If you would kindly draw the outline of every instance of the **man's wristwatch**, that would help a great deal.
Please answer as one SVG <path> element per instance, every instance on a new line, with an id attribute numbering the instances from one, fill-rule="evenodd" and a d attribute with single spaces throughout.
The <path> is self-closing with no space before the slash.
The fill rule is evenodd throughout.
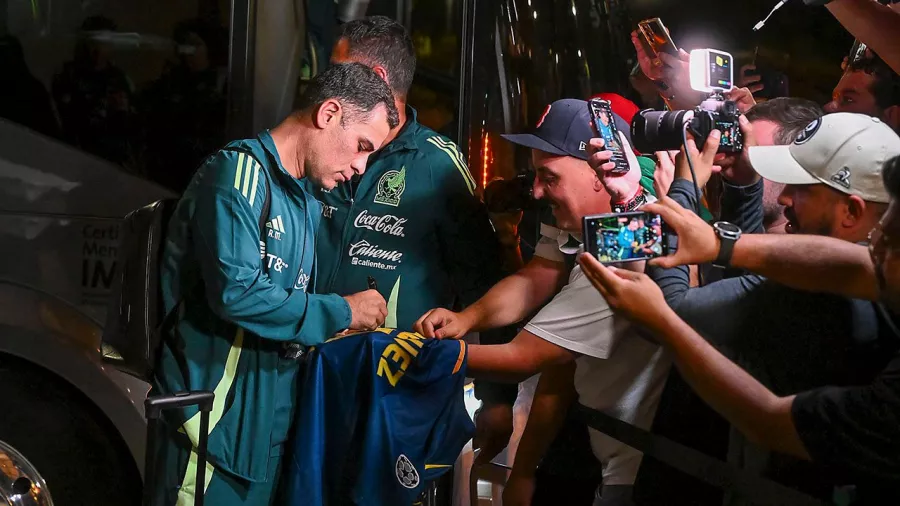
<path id="1" fill-rule="evenodd" d="M 714 267 L 725 268 L 729 267 L 733 252 L 735 242 L 741 237 L 742 231 L 738 226 L 728 222 L 722 221 L 718 221 L 713 224 L 713 228 L 720 241 L 720 246 L 718 255 L 713 263 Z"/>

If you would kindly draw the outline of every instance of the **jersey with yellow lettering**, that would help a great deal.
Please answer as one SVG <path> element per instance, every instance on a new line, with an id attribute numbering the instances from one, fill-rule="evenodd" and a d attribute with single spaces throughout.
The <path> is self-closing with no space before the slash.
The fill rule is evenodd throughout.
<path id="1" fill-rule="evenodd" d="M 332 339 L 309 353 L 305 372 L 299 386 L 299 400 L 296 411 L 292 456 L 286 468 L 286 504 L 312 506 L 343 504 L 368 505 L 410 505 L 427 484 L 451 468 L 461 450 L 474 433 L 474 426 L 465 408 L 464 389 L 467 349 L 464 341 L 426 339 L 418 334 L 390 329 L 379 329 Z"/>

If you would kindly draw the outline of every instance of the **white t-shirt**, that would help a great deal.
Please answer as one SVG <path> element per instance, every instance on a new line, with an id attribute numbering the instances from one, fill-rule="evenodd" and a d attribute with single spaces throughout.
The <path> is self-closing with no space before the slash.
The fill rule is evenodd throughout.
<path id="1" fill-rule="evenodd" d="M 580 403 L 643 429 L 650 428 L 671 363 L 671 357 L 662 347 L 642 337 L 625 318 L 614 314 L 604 299 L 583 273 L 580 266 L 576 265 L 570 274 L 568 284 L 526 325 L 525 330 L 559 346 L 583 354 L 576 361 L 575 385 Z M 603 485 L 633 485 L 641 459 L 641 453 L 595 430 L 589 429 L 593 452 L 603 465 Z M 542 225 L 542 238 L 536 249 L 536 255 L 556 261 L 563 261 L 574 245 L 568 234 L 553 227 Z"/>

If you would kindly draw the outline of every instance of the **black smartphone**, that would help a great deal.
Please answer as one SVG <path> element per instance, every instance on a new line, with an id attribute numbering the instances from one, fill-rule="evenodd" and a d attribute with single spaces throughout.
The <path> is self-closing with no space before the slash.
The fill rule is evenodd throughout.
<path id="1" fill-rule="evenodd" d="M 669 31 L 662 22 L 660 18 L 651 18 L 639 22 L 638 27 L 641 37 L 645 44 L 652 52 L 652 57 L 658 58 L 660 53 L 664 52 L 678 57 L 678 49 L 673 40 Z"/>
<path id="2" fill-rule="evenodd" d="M 659 215 L 640 211 L 616 213 L 587 216 L 583 218 L 584 249 L 604 264 L 611 264 L 643 260 L 666 255 L 669 251 L 669 241 L 668 234 L 664 229 L 662 220 Z"/>
<path id="3" fill-rule="evenodd" d="M 611 162 L 615 163 L 615 167 L 611 172 L 614 174 L 626 174 L 629 170 L 628 160 L 625 155 L 609 101 L 595 98 L 589 101 L 589 107 L 594 129 L 598 136 L 604 139 L 604 148 L 612 152 Z"/>

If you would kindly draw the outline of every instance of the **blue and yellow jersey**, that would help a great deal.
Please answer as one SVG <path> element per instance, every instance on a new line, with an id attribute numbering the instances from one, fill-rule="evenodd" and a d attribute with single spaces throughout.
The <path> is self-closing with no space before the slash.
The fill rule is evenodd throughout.
<path id="1" fill-rule="evenodd" d="M 465 408 L 464 389 L 467 348 L 464 341 L 426 339 L 418 334 L 390 329 L 379 329 L 332 339 L 311 351 L 300 383 L 291 459 L 286 467 L 286 504 L 309 506 L 352 503 L 358 506 L 377 505 L 410 505 L 428 483 L 450 469 L 463 447 L 474 433 L 474 425 Z"/>

